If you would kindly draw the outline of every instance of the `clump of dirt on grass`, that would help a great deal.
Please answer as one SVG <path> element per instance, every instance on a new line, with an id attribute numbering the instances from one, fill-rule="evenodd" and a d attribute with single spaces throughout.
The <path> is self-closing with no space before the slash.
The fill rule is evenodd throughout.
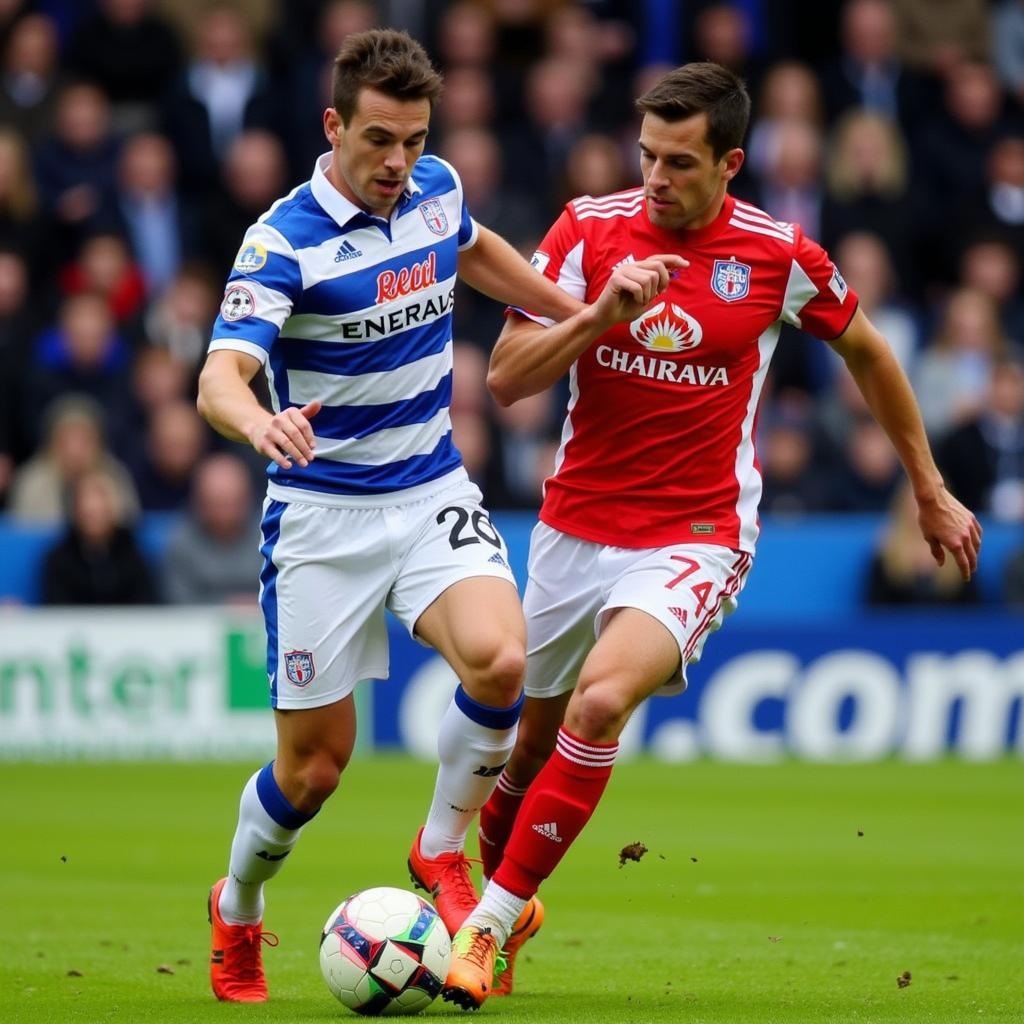
<path id="1" fill-rule="evenodd" d="M 628 844 L 621 849 L 619 853 L 619 863 L 620 869 L 628 861 L 639 862 L 644 855 L 648 852 L 648 847 L 640 841 Z"/>
<path id="2" fill-rule="evenodd" d="M 902 989 L 907 987 L 911 984 L 912 976 L 910 970 L 905 970 L 897 978 L 897 982 L 898 988 Z"/>

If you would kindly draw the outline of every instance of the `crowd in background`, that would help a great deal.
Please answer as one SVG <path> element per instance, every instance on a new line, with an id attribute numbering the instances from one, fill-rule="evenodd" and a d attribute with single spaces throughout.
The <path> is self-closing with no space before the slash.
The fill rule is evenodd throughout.
<path id="1" fill-rule="evenodd" d="M 255 586 L 261 460 L 215 436 L 194 411 L 195 384 L 225 280 L 246 227 L 309 172 L 325 144 L 321 126 L 334 54 L 347 34 L 383 24 L 405 27 L 425 44 L 447 80 L 426 147 L 457 166 L 472 214 L 529 255 L 566 200 L 639 184 L 634 98 L 669 68 L 688 60 L 714 59 L 743 75 L 755 101 L 744 169 L 731 190 L 825 244 L 913 382 L 940 465 L 952 490 L 982 517 L 1024 525 L 1024 6 L 1023 0 L 740 0 L 721 2 L 522 0 L 241 0 L 209 4 L 187 0 L 0 0 L 0 509 L 19 521 L 70 524 L 43 568 L 48 602 L 232 599 Z M 924 567 L 896 455 L 829 346 L 786 327 L 777 349 L 757 429 L 767 514 L 891 511 L 892 528 L 871 569 L 870 601 L 974 600 L 974 589 Z M 556 390 L 499 409 L 483 384 L 489 350 L 502 326 L 502 307 L 460 286 L 455 305 L 454 437 L 492 508 L 536 508 L 558 442 L 566 396 Z M 157 582 L 134 541 L 134 518 L 149 511 L 179 514 L 164 575 Z M 1024 591 L 1024 559 L 1007 582 Z"/>

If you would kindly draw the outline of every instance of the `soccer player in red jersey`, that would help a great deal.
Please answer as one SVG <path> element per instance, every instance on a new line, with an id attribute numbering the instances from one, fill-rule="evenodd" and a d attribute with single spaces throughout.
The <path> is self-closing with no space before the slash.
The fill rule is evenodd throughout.
<path id="1" fill-rule="evenodd" d="M 949 551 L 966 579 L 975 571 L 982 532 L 975 517 L 946 491 L 931 454 L 913 393 L 898 362 L 825 252 L 799 229 L 729 195 L 728 184 L 741 168 L 750 101 L 741 80 L 719 65 L 701 62 L 673 70 L 640 99 L 642 187 L 599 198 L 584 197 L 569 203 L 533 258 L 537 269 L 590 306 L 560 324 L 513 309 L 492 355 L 488 385 L 503 405 L 547 388 L 568 371 L 571 395 L 559 450 L 532 541 L 524 606 L 528 625 L 527 698 L 513 754 L 481 815 L 480 840 L 488 884 L 480 903 L 454 938 L 455 953 L 443 995 L 467 1010 L 512 987 L 508 971 L 494 971 L 529 936 L 513 924 L 543 915 L 535 895 L 589 820 L 610 778 L 621 732 L 634 709 L 654 692 L 675 693 L 685 688 L 685 670 L 735 605 L 755 552 L 761 479 L 753 442 L 758 402 L 780 327 L 787 322 L 823 338 L 841 356 L 900 456 L 917 501 L 920 527 L 940 565 Z M 661 253 L 682 255 L 689 264 L 672 274 Z"/>

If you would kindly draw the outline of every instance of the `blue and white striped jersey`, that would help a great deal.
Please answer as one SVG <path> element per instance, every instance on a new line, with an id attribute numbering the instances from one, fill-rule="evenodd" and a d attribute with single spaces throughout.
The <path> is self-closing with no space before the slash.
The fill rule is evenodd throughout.
<path id="1" fill-rule="evenodd" d="M 316 457 L 308 467 L 268 465 L 269 495 L 282 501 L 302 499 L 330 503 L 330 496 L 376 496 L 423 485 L 462 470 L 460 457 L 451 440 L 452 310 L 458 252 L 476 243 L 478 229 L 465 204 L 460 180 L 451 165 L 433 156 L 421 157 L 389 220 L 366 214 L 339 193 L 325 176 L 331 154 L 320 157 L 311 179 L 280 200 L 247 231 L 228 282 L 209 348 L 246 352 L 263 362 L 275 411 L 319 399 L 324 407 L 311 421 L 316 439 Z"/>

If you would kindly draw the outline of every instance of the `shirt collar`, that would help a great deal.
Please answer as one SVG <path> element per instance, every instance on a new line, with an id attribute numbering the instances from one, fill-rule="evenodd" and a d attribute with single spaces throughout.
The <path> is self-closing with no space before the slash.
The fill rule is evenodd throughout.
<path id="1" fill-rule="evenodd" d="M 340 226 L 344 226 L 354 218 L 360 215 L 379 221 L 383 219 L 366 212 L 354 204 L 337 189 L 326 176 L 326 172 L 330 165 L 332 153 L 328 152 L 317 158 L 311 178 L 310 185 L 313 196 L 321 206 Z M 402 206 L 414 196 L 422 192 L 421 188 L 410 175 L 397 206 Z"/>

